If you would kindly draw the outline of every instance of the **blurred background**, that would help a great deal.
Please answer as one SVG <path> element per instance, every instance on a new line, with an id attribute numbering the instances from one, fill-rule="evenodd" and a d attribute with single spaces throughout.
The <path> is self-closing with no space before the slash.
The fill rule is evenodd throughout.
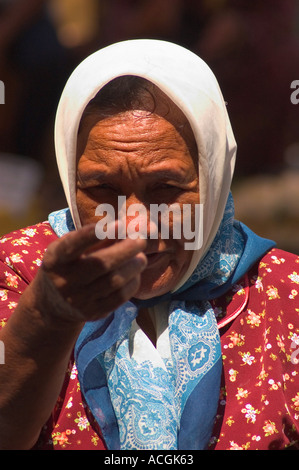
<path id="1" fill-rule="evenodd" d="M 67 78 L 77 64 L 88 55 L 101 47 L 120 40 L 143 37 L 169 40 L 186 47 L 198 54 L 209 64 L 217 77 L 228 105 L 228 109 L 238 146 L 238 155 L 233 190 L 236 207 L 236 216 L 259 234 L 276 240 L 279 247 L 299 254 L 299 105 L 291 103 L 291 83 L 299 78 L 299 0 L 109 0 L 0 0 L 0 80 L 4 86 L 4 104 L 0 104 L 0 236 L 15 229 L 46 220 L 49 212 L 66 206 L 56 166 L 53 139 L 54 117 L 59 98 Z"/>

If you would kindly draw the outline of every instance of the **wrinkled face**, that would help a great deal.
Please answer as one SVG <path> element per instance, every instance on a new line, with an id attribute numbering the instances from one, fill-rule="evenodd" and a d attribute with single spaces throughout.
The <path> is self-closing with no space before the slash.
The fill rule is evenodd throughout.
<path id="1" fill-rule="evenodd" d="M 118 214 L 118 196 L 125 196 L 127 210 L 133 204 L 140 204 L 146 209 L 147 219 L 146 229 L 148 232 L 146 253 L 148 260 L 148 266 L 142 274 L 141 285 L 136 297 L 140 299 L 145 299 L 164 294 L 174 288 L 186 271 L 190 263 L 193 251 L 185 249 L 185 238 L 175 239 L 173 235 L 173 221 L 170 213 L 169 222 L 169 238 L 161 236 L 161 225 L 158 226 L 158 238 L 150 238 L 150 211 L 153 204 L 177 204 L 182 208 L 185 203 L 192 207 L 191 216 L 192 225 L 194 221 L 194 208 L 199 202 L 197 159 L 193 154 L 194 142 L 185 137 L 173 120 L 154 113 L 149 114 L 146 110 L 135 110 L 115 114 L 102 118 L 94 114 L 86 117 L 82 124 L 82 128 L 78 136 L 77 199 L 77 205 L 82 225 L 99 222 L 99 216 L 95 216 L 97 205 L 110 204 Z M 132 220 L 132 216 L 126 218 L 127 226 Z M 143 221 L 139 218 L 139 225 Z M 136 212 L 136 217 L 141 215 Z"/>

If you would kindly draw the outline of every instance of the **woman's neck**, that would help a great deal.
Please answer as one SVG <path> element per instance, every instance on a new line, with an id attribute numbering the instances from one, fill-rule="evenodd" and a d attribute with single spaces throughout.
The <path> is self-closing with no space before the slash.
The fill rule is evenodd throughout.
<path id="1" fill-rule="evenodd" d="M 137 323 L 139 326 L 144 332 L 148 337 L 155 347 L 156 347 L 157 339 L 156 330 L 151 316 L 148 309 L 146 308 L 141 308 L 139 311 L 137 319 Z"/>

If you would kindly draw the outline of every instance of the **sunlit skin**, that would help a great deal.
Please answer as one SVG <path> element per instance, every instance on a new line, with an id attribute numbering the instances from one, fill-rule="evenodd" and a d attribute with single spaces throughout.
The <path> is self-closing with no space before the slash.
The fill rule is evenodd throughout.
<path id="1" fill-rule="evenodd" d="M 111 203 L 117 214 L 117 200 L 120 195 L 126 197 L 127 207 L 133 203 L 143 204 L 148 210 L 150 204 L 173 203 L 194 205 L 199 202 L 198 185 L 198 173 L 196 160 L 189 150 L 192 146 L 171 121 L 155 113 L 151 114 L 144 110 L 135 110 L 112 115 L 104 118 L 94 115 L 86 116 L 78 137 L 77 200 L 77 205 L 82 224 L 95 223 L 100 219 L 95 214 L 96 207 L 103 203 Z M 164 294 L 175 287 L 188 268 L 193 251 L 184 249 L 184 240 L 164 239 L 156 240 L 148 238 L 146 252 L 148 264 L 141 277 L 141 284 L 135 298 L 145 299 Z"/>

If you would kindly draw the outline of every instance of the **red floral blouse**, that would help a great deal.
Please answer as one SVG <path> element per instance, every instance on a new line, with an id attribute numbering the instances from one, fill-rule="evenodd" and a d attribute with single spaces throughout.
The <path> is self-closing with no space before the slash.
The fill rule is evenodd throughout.
<path id="1" fill-rule="evenodd" d="M 223 359 L 223 376 L 217 416 L 209 448 L 213 450 L 271 450 L 291 447 L 299 449 L 299 257 L 277 249 L 272 249 L 230 292 L 213 303 L 221 335 Z M 57 238 L 47 221 L 40 224 L 13 232 L 0 239 L 0 327 L 4 327 L 17 304 L 21 294 L 32 280 L 42 262 L 43 254 L 50 242 Z M 50 419 L 45 425 L 35 448 L 45 450 L 97 450 L 106 448 L 100 432 L 81 395 L 76 366 L 71 357 L 64 385 Z"/>

